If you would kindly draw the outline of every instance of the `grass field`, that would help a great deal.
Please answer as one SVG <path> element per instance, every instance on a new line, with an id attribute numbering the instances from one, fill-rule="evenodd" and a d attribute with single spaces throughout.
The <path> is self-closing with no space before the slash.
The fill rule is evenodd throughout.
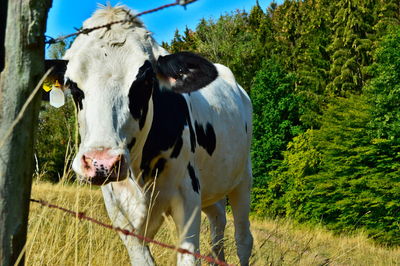
<path id="1" fill-rule="evenodd" d="M 361 234 L 353 236 L 336 236 L 331 233 L 319 228 L 296 225 L 286 220 L 266 220 L 252 219 L 252 230 L 254 238 L 254 247 L 250 265 L 400 265 L 400 248 L 386 248 L 373 243 Z M 27 244 L 25 248 L 26 265 L 129 265 L 128 255 L 118 236 L 115 232 L 86 221 L 81 221 L 63 212 L 31 203 Z M 78 211 L 107 223 L 110 223 L 104 207 L 100 189 L 83 186 L 59 184 L 55 185 L 37 181 L 33 186 L 32 197 L 36 199 L 41 199 Z M 230 214 L 227 227 L 225 246 L 227 263 L 237 264 L 238 260 L 236 254 L 233 233 L 233 223 Z M 154 245 L 150 245 L 152 251 L 158 265 L 175 265 L 175 255 L 173 251 L 164 249 Z M 176 244 L 177 239 L 172 221 L 168 218 L 157 235 L 155 239 L 172 244 Z M 203 216 L 201 232 L 201 253 L 206 254 L 210 253 L 209 236 L 209 228 L 206 220 Z"/>

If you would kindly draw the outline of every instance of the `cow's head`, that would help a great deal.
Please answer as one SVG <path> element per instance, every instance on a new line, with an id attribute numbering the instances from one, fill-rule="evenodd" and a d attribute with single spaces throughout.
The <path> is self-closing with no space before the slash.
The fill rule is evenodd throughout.
<path id="1" fill-rule="evenodd" d="M 147 31 L 140 25 L 123 25 L 114 25 L 111 29 L 95 31 L 87 35 L 82 35 L 77 38 L 65 55 L 65 61 L 53 61 L 54 63 L 66 65 L 64 80 L 65 87 L 70 90 L 78 110 L 79 131 L 81 139 L 79 150 L 73 162 L 73 169 L 84 180 L 97 185 L 125 179 L 128 175 L 133 157 L 141 157 L 141 151 L 152 123 L 153 106 L 152 99 L 152 93 L 159 85 L 178 93 L 194 91 L 205 86 L 217 77 L 217 72 L 213 64 L 198 56 L 187 52 L 161 56 L 159 52 L 162 48 L 157 45 Z M 93 17 L 84 23 L 84 28 L 99 24 L 105 24 L 106 21 L 91 21 Z M 117 20 L 118 16 L 112 19 Z"/>

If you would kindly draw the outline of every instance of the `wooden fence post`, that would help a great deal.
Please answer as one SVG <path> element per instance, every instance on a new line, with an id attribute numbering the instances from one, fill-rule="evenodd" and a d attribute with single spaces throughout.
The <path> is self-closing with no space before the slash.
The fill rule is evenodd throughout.
<path id="1" fill-rule="evenodd" d="M 5 139 L 5 135 L 27 99 L 44 73 L 44 34 L 46 26 L 47 16 L 52 0 L 0 0 L 0 13 L 2 22 L 0 24 L 0 113 L 0 239 L 0 265 L 14 265 L 23 250 L 26 241 L 27 223 L 33 166 L 33 155 L 34 133 L 36 127 L 39 108 L 40 94 L 33 100 L 27 109 L 23 117 L 15 127 L 11 134 Z M 23 265 L 23 258 L 19 264 Z"/>

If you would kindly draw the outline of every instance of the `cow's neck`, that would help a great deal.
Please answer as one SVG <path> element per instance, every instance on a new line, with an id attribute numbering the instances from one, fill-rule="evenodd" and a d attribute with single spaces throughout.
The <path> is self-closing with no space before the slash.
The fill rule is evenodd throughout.
<path id="1" fill-rule="evenodd" d="M 131 225 L 135 229 L 140 229 L 147 217 L 147 211 L 149 204 L 149 197 L 146 192 L 144 186 L 145 185 L 142 180 L 141 175 L 140 165 L 143 148 L 152 124 L 153 116 L 153 102 L 151 97 L 150 99 L 145 124 L 138 134 L 135 135 L 136 140 L 130 152 L 131 161 L 129 178 L 119 182 L 115 182 L 111 183 L 112 190 L 103 190 L 106 199 L 114 201 L 113 206 L 117 206 L 119 210 L 124 210 L 121 212 L 125 218 L 121 217 L 119 219 L 125 219 L 127 223 Z M 136 212 L 134 216 L 129 215 L 132 211 Z M 107 193 L 111 193 L 113 197 L 107 197 Z"/>

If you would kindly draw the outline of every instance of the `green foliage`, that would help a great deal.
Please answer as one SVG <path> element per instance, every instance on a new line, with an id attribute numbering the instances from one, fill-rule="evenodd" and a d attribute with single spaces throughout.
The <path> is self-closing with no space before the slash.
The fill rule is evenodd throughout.
<path id="1" fill-rule="evenodd" d="M 54 182 L 58 182 L 64 175 L 66 170 L 70 168 L 72 156 L 76 151 L 77 141 L 77 132 L 75 113 L 75 107 L 73 101 L 68 97 L 65 105 L 59 108 L 52 107 L 46 102 L 42 102 L 39 116 L 37 138 L 35 145 L 35 152 L 37 163 L 37 168 L 40 178 Z M 48 57 L 56 59 L 62 58 L 66 50 L 71 43 L 63 41 L 52 45 L 48 51 Z M 52 84 L 47 85 L 52 86 Z"/>
<path id="2" fill-rule="evenodd" d="M 254 175 L 254 183 L 256 187 L 261 187 L 265 186 L 268 180 L 268 173 L 275 169 L 276 161 L 282 159 L 281 152 L 292 138 L 301 132 L 301 128 L 299 120 L 300 115 L 299 110 L 299 99 L 294 93 L 294 76 L 284 72 L 282 67 L 273 60 L 267 60 L 254 79 L 254 84 L 251 90 L 251 97 L 253 105 L 253 145 L 252 152 Z"/>
<path id="3" fill-rule="evenodd" d="M 398 26 L 393 28 L 383 39 L 375 55 L 375 63 L 371 66 L 370 71 L 374 77 L 368 87 L 366 87 L 366 91 L 375 107 L 373 111 L 373 118 L 372 123 L 375 128 L 376 137 L 385 138 L 399 142 L 400 136 L 400 51 L 400 27 Z"/>
<path id="4" fill-rule="evenodd" d="M 288 209 L 288 202 L 298 202 L 302 199 L 293 197 L 289 192 L 297 191 L 298 187 L 304 184 L 302 177 L 306 175 L 310 175 L 316 172 L 321 161 L 321 153 L 314 147 L 311 144 L 314 132 L 313 130 L 309 130 L 293 138 L 293 141 L 288 144 L 288 150 L 284 154 L 284 160 L 277 169 L 269 173 L 270 179 L 265 187 L 260 190 L 257 188 L 254 190 L 256 194 L 254 203 L 253 204 L 258 214 L 262 216 L 290 216 Z M 258 195 L 262 192 L 265 195 Z"/>
<path id="5" fill-rule="evenodd" d="M 329 228 L 339 231 L 351 231 L 361 227 L 373 238 L 385 243 L 400 244 L 400 237 L 398 233 L 400 221 L 400 202 L 396 196 L 400 191 L 400 146 L 387 139 L 376 139 L 365 133 L 370 131 L 369 122 L 372 117 L 371 111 L 372 107 L 363 96 L 354 96 L 348 99 L 338 98 L 333 100 L 324 114 L 321 118 L 322 126 L 317 130 L 309 130 L 293 140 L 285 154 L 284 164 L 274 174 L 279 177 L 268 185 L 269 192 L 276 187 L 275 181 L 282 187 L 278 195 L 279 203 L 271 213 L 289 216 L 303 222 L 308 221 L 326 224 Z M 271 194 L 268 198 L 272 201 L 278 196 Z"/>
<path id="6" fill-rule="evenodd" d="M 71 161 L 70 155 L 75 152 L 75 139 L 76 133 L 75 122 L 75 108 L 72 100 L 69 98 L 65 105 L 59 108 L 55 108 L 44 102 L 43 101 L 39 115 L 39 121 L 35 149 L 37 157 L 38 167 L 42 178 L 54 182 L 58 182 L 63 175 L 64 171 L 70 167 Z"/>

